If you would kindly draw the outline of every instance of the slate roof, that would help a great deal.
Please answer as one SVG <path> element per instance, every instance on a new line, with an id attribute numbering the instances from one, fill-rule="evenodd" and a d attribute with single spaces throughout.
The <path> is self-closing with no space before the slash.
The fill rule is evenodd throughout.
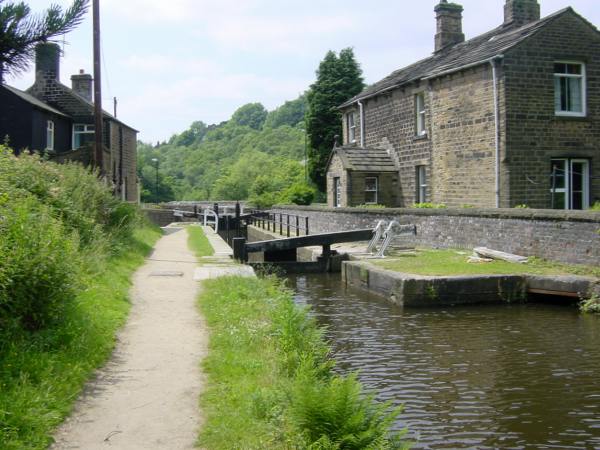
<path id="1" fill-rule="evenodd" d="M 355 147 L 336 147 L 331 154 L 328 166 L 334 154 L 339 155 L 342 161 L 343 166 L 345 170 L 360 172 L 397 172 L 397 169 L 391 157 L 387 151 L 382 149 Z"/>
<path id="2" fill-rule="evenodd" d="M 346 107 L 359 100 L 364 99 L 420 79 L 432 78 L 484 63 L 490 60 L 522 42 L 536 33 L 542 28 L 566 13 L 576 14 L 572 8 L 568 7 L 546 17 L 518 28 L 500 26 L 484 34 L 441 51 L 427 58 L 394 72 L 382 80 L 373 84 L 356 96 L 344 103 L 339 107 Z"/>
<path id="3" fill-rule="evenodd" d="M 60 116 L 67 117 L 67 115 L 39 100 L 33 96 L 25 92 L 15 88 L 8 85 L 3 84 L 2 87 L 20 98 L 25 101 L 36 107 Z"/>

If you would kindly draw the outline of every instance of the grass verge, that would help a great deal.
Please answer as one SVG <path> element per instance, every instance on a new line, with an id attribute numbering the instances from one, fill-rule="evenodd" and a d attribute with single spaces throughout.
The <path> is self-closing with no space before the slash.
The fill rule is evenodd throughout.
<path id="1" fill-rule="evenodd" d="M 195 226 L 187 226 L 188 236 L 188 245 L 198 258 L 205 256 L 214 256 L 214 251 L 203 231 L 201 227 Z"/>
<path id="2" fill-rule="evenodd" d="M 389 405 L 376 402 L 371 396 L 365 394 L 355 376 L 341 377 L 334 374 L 332 361 L 321 330 L 307 313 L 294 304 L 290 294 L 276 278 L 256 279 L 226 277 L 205 282 L 199 304 L 211 331 L 208 357 L 203 361 L 203 369 L 208 377 L 207 388 L 201 397 L 201 405 L 206 419 L 198 443 L 201 447 L 213 450 L 226 449 L 319 449 L 323 450 L 360 449 L 391 449 L 408 448 L 399 435 L 390 434 L 389 429 L 398 412 L 390 410 Z"/>
<path id="3" fill-rule="evenodd" d="M 600 268 L 596 267 L 564 264 L 551 262 L 536 258 L 531 258 L 527 264 L 519 264 L 502 261 L 495 261 L 487 263 L 472 264 L 467 262 L 468 256 L 467 252 L 456 250 L 441 250 L 419 249 L 416 256 L 409 256 L 391 257 L 384 260 L 372 262 L 377 266 L 389 270 L 427 276 L 477 275 L 512 274 L 559 275 L 576 275 L 600 277 Z"/>
<path id="4" fill-rule="evenodd" d="M 96 368 L 105 362 L 114 347 L 116 331 L 123 325 L 130 307 L 128 296 L 131 275 L 141 265 L 160 234 L 158 229 L 147 226 L 133 231 L 133 238 L 122 244 L 118 252 L 105 263 L 99 274 L 87 275 L 84 283 L 88 287 L 79 294 L 66 310 L 64 319 L 54 326 L 35 333 L 23 331 L 0 344 L 0 446 L 3 450 L 30 449 L 45 449 L 50 444 L 52 432 L 70 411 L 85 382 Z"/>

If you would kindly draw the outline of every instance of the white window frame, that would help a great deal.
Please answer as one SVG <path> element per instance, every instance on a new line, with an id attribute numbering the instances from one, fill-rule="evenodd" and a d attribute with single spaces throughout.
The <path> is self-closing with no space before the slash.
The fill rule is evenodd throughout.
<path id="1" fill-rule="evenodd" d="M 427 200 L 427 190 L 428 186 L 427 181 L 427 170 L 425 165 L 416 166 L 416 184 L 417 194 L 416 203 L 425 203 Z"/>
<path id="2" fill-rule="evenodd" d="M 365 177 L 365 204 L 378 204 L 378 177 L 374 176 L 367 176 L 369 177 Z M 375 201 L 373 202 L 367 202 L 366 199 L 366 194 L 372 192 L 376 193 L 375 194 Z M 368 180 L 375 180 L 375 184 L 374 182 L 375 188 L 373 189 L 369 189 L 367 188 L 368 184 Z"/>
<path id="3" fill-rule="evenodd" d="M 415 133 L 417 137 L 427 136 L 426 119 L 425 94 L 426 92 L 423 91 L 415 94 Z"/>
<path id="4" fill-rule="evenodd" d="M 585 117 L 587 114 L 587 88 L 586 65 L 580 61 L 571 61 L 561 60 L 559 61 L 555 61 L 554 64 L 560 64 L 577 65 L 581 67 L 581 74 L 567 74 L 554 72 L 554 91 L 555 113 L 556 116 L 571 117 Z M 581 81 L 580 89 L 582 112 L 572 111 L 564 111 L 556 108 L 557 80 L 562 79 L 562 78 L 573 79 L 580 79 Z"/>
<path id="5" fill-rule="evenodd" d="M 555 161 L 562 161 L 562 168 L 561 170 L 565 172 L 565 184 L 564 188 L 554 188 L 554 194 L 565 194 L 565 202 L 564 209 L 569 210 L 573 208 L 575 193 L 572 188 L 573 184 L 573 177 L 575 174 L 573 168 L 574 164 L 583 164 L 585 168 L 582 174 L 582 209 L 584 210 L 590 208 L 590 162 L 588 159 L 576 158 L 552 158 L 553 166 Z M 552 185 L 550 190 L 552 195 Z"/>
<path id="6" fill-rule="evenodd" d="M 355 143 L 357 142 L 356 135 L 356 114 L 353 112 L 347 114 L 348 139 L 349 144 L 350 143 Z"/>
<path id="7" fill-rule="evenodd" d="M 334 207 L 338 208 L 342 206 L 342 195 L 341 182 L 341 178 L 339 177 L 334 177 L 333 181 L 334 187 Z"/>
<path id="8" fill-rule="evenodd" d="M 54 121 L 50 120 L 47 121 L 46 138 L 46 149 L 52 151 L 54 150 L 55 146 L 55 125 Z"/>
<path id="9" fill-rule="evenodd" d="M 94 134 L 95 132 L 95 126 L 91 124 L 73 124 L 72 141 L 72 146 L 73 150 L 80 148 L 75 145 L 76 140 L 76 136 L 90 134 Z M 82 127 L 81 130 L 76 129 L 79 127 Z"/>

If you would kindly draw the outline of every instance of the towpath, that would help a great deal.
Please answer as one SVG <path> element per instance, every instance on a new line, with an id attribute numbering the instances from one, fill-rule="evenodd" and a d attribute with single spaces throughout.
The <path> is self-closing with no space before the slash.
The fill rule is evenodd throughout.
<path id="1" fill-rule="evenodd" d="M 141 450 L 167 449 L 172 450 L 193 449 L 202 420 L 197 401 L 203 385 L 200 362 L 207 351 L 208 332 L 195 306 L 200 284 L 193 279 L 197 261 L 187 246 L 187 231 L 181 230 L 161 238 L 147 262 L 135 275 L 132 291 L 132 307 L 128 322 L 119 335 L 117 347 L 111 360 L 88 386 L 78 402 L 72 415 L 56 433 L 53 450 L 79 449 L 92 450 L 98 449 Z"/>

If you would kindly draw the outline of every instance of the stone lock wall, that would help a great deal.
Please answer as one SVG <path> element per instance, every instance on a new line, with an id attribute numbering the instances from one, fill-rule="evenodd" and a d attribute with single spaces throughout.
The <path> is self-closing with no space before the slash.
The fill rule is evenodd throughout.
<path id="1" fill-rule="evenodd" d="M 475 247 L 482 246 L 526 256 L 534 256 L 569 263 L 592 265 L 600 265 L 600 213 L 579 211 L 526 210 L 504 209 L 445 209 L 441 210 L 419 209 L 375 209 L 369 210 L 353 208 L 297 207 L 274 207 L 274 212 L 309 217 L 311 234 L 373 227 L 381 220 L 396 220 L 402 224 L 416 224 L 418 234 L 414 241 L 417 246 L 443 248 L 460 248 L 470 250 Z"/>

